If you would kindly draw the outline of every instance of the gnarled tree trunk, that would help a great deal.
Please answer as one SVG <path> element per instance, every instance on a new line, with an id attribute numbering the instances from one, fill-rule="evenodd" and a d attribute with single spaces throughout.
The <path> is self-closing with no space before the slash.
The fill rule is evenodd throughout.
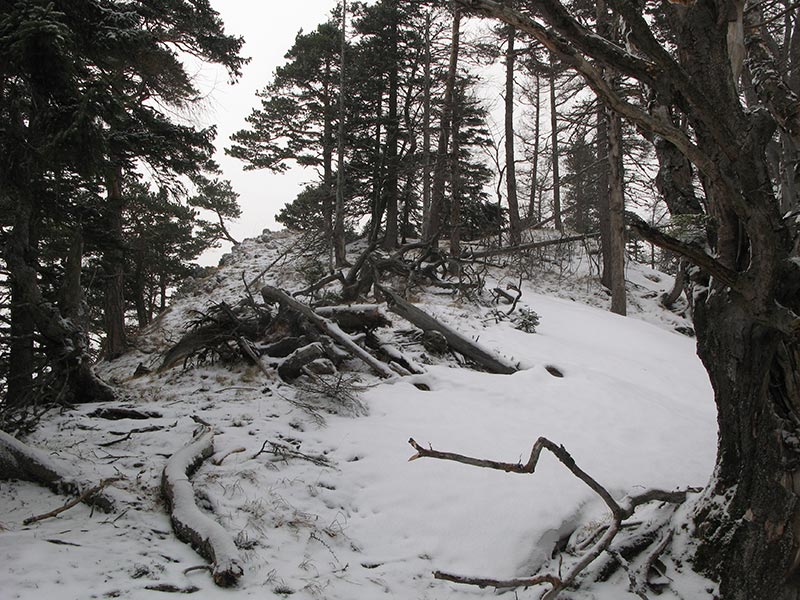
<path id="1" fill-rule="evenodd" d="M 618 114 L 669 143 L 697 168 L 705 193 L 707 240 L 676 239 L 637 225 L 649 239 L 682 255 L 700 269 L 693 269 L 693 295 L 698 352 L 709 374 L 718 410 L 719 438 L 716 470 L 695 512 L 696 566 L 719 578 L 723 600 L 797 600 L 800 596 L 800 307 L 800 262 L 796 245 L 797 227 L 792 219 L 784 219 L 766 154 L 777 128 L 800 142 L 800 98 L 786 84 L 762 35 L 763 5 L 754 2 L 745 12 L 747 65 L 759 105 L 744 107 L 736 85 L 737 54 L 729 48 L 729 29 L 740 26 L 742 1 L 702 0 L 662 7 L 676 52 L 663 46 L 634 2 L 609 0 L 609 5 L 626 23 L 630 51 L 585 29 L 559 0 L 537 0 L 528 5 L 547 26 L 490 0 L 461 0 L 464 5 L 500 19 L 537 38 L 566 65 L 581 73 L 595 92 Z M 672 115 L 632 104 L 605 82 L 599 64 L 642 82 L 654 95 L 648 107 L 669 106 L 683 113 L 692 135 L 675 124 Z M 690 200 L 672 197 L 673 206 Z"/>

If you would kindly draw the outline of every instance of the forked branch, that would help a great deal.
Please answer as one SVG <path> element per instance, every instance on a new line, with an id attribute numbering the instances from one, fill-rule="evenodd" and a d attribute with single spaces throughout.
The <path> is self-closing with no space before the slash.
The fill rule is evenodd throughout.
<path id="1" fill-rule="evenodd" d="M 443 452 L 421 446 L 412 438 L 408 442 L 418 452 L 408 460 L 415 460 L 421 458 L 432 458 L 457 462 L 473 466 L 492 469 L 512 473 L 534 473 L 543 449 L 547 449 L 571 472 L 600 496 L 611 512 L 611 522 L 603 534 L 586 552 L 564 577 L 547 574 L 526 578 L 505 580 L 460 576 L 438 571 L 434 573 L 434 578 L 481 587 L 507 588 L 524 587 L 546 583 L 552 584 L 552 588 L 543 596 L 543 600 L 554 600 L 560 593 L 574 582 L 580 573 L 608 549 L 621 528 L 623 521 L 631 517 L 638 506 L 651 501 L 658 501 L 676 504 L 682 503 L 686 498 L 686 491 L 648 490 L 635 496 L 630 496 L 618 503 L 603 486 L 579 467 L 564 447 L 556 444 L 544 437 L 540 437 L 533 446 L 527 463 L 509 463 L 477 458 L 449 452 Z"/>

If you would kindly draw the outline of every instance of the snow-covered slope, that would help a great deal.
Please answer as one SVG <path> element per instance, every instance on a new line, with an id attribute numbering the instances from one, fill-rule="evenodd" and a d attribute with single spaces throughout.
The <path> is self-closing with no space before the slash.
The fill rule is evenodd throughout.
<path id="1" fill-rule="evenodd" d="M 566 447 L 580 466 L 618 497 L 652 487 L 669 488 L 704 485 L 711 474 L 716 442 L 716 422 L 711 390 L 691 339 L 668 330 L 679 322 L 655 308 L 655 295 L 671 283 L 664 277 L 638 269 L 628 277 L 641 288 L 634 312 L 648 320 L 619 317 L 574 300 L 603 297 L 583 281 L 557 298 L 535 293 L 554 282 L 526 281 L 521 305 L 537 311 L 542 321 L 533 335 L 491 318 L 491 308 L 429 294 L 416 298 L 433 314 L 522 366 L 515 375 L 493 375 L 455 367 L 452 363 L 427 366 L 425 374 L 382 383 L 364 372 L 360 379 L 360 399 L 368 406 L 368 416 L 326 415 L 324 424 L 287 400 L 316 401 L 311 392 L 280 384 L 252 367 L 208 366 L 133 377 L 137 364 L 156 365 L 161 351 L 179 337 L 190 311 L 221 300 L 235 302 L 243 293 L 242 277 L 249 281 L 296 240 L 284 234 L 266 235 L 241 245 L 219 270 L 188 288 L 129 355 L 101 368 L 104 376 L 124 387 L 131 407 L 161 411 L 162 417 L 144 423 L 162 427 L 106 447 L 100 446 L 143 424 L 135 421 L 103 421 L 89 416 L 95 405 L 48 415 L 28 441 L 85 470 L 94 479 L 119 474 L 127 509 L 115 515 L 94 514 L 84 505 L 26 528 L 22 519 L 58 507 L 64 500 L 32 484 L 0 482 L 0 554 L 2 598 L 157 598 L 157 589 L 194 591 L 197 598 L 270 598 L 363 600 L 492 597 L 495 592 L 433 580 L 432 570 L 496 578 L 529 577 L 545 562 L 558 538 L 581 520 L 601 517 L 605 510 L 594 494 L 548 454 L 533 475 L 515 475 L 427 459 L 410 462 L 409 437 L 438 449 L 509 462 L 525 461 L 535 440 L 542 435 Z M 217 453 L 243 447 L 216 466 L 206 462 L 193 479 L 203 503 L 235 537 L 245 560 L 245 575 L 237 589 L 216 589 L 207 571 L 184 571 L 205 561 L 175 539 L 158 491 L 164 460 L 188 442 L 196 425 L 193 414 L 215 426 Z M 588 591 L 568 593 L 565 597 L 631 599 L 624 576 Z M 266 440 L 286 444 L 307 456 L 324 457 L 331 466 L 259 452 Z M 292 278 L 293 264 L 276 264 L 262 281 L 286 286 Z M 687 598 L 703 598 L 703 583 L 687 577 L 673 584 Z M 519 590 L 518 598 L 540 598 L 541 589 Z M 564 377 L 552 376 L 546 366 L 558 368 Z"/>

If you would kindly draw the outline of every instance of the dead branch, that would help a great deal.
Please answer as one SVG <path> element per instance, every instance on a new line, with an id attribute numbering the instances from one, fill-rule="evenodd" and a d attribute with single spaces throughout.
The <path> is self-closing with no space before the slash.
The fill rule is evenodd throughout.
<path id="1" fill-rule="evenodd" d="M 265 440 L 261 448 L 252 458 L 254 459 L 265 453 L 274 455 L 279 458 L 286 460 L 289 458 L 295 458 L 307 461 L 318 466 L 329 468 L 334 468 L 328 458 L 323 455 L 319 455 L 315 456 L 306 454 L 294 449 L 287 445 L 270 441 L 271 440 Z"/>
<path id="2" fill-rule="evenodd" d="M 686 498 L 686 492 L 666 492 L 662 490 L 649 490 L 639 495 L 628 497 L 621 503 L 617 502 L 606 489 L 577 465 L 572 457 L 563 446 L 557 445 L 546 438 L 540 437 L 533 446 L 527 463 L 509 463 L 471 457 L 454 453 L 438 451 L 420 446 L 412 437 L 408 443 L 418 452 L 408 460 L 415 460 L 421 458 L 432 458 L 457 462 L 473 466 L 521 474 L 531 474 L 535 472 L 542 450 L 547 449 L 574 475 L 583 482 L 602 499 L 611 512 L 611 523 L 602 535 L 571 569 L 567 575 L 560 579 L 554 578 L 553 588 L 543 596 L 543 600 L 554 600 L 558 594 L 573 583 L 580 573 L 602 553 L 607 550 L 622 526 L 624 520 L 630 518 L 638 506 L 654 500 L 673 503 L 682 503 Z"/>
<path id="3" fill-rule="evenodd" d="M 222 453 L 215 454 L 211 459 L 212 464 L 216 466 L 220 466 L 224 461 L 228 457 L 234 454 L 239 453 L 245 452 L 247 448 L 241 447 L 237 447 Z"/>
<path id="4" fill-rule="evenodd" d="M 314 342 L 298 349 L 284 359 L 278 367 L 278 372 L 281 378 L 285 380 L 290 380 L 299 377 L 303 372 L 303 368 L 310 363 L 327 355 L 322 344 L 318 342 Z"/>
<path id="5" fill-rule="evenodd" d="M 241 339 L 258 339 L 272 322 L 272 314 L 247 298 L 233 307 L 224 302 L 213 305 L 204 312 L 194 311 L 196 316 L 188 325 L 189 331 L 173 346 L 165 353 L 159 371 L 166 370 L 182 362 L 185 366 L 192 358 L 197 362 L 219 359 L 225 361 L 239 360 L 243 358 L 248 361 L 253 360 L 246 348 L 241 343 Z"/>
<path id="6" fill-rule="evenodd" d="M 381 292 L 386 296 L 389 309 L 424 331 L 437 331 L 445 337 L 450 347 L 472 360 L 486 370 L 492 373 L 503 374 L 514 374 L 518 369 L 511 364 L 495 356 L 471 340 L 437 320 L 425 312 L 405 300 L 390 289 L 378 286 Z"/>
<path id="7" fill-rule="evenodd" d="M 562 582 L 560 579 L 552 575 L 545 575 L 528 578 L 523 578 L 507 580 L 501 580 L 461 576 L 439 571 L 433 573 L 435 579 L 443 580 L 461 584 L 474 585 L 481 588 L 488 587 L 493 587 L 497 589 L 524 587 L 548 583 L 554 586 L 560 586 Z"/>
<path id="8" fill-rule="evenodd" d="M 292 296 L 296 297 L 310 295 L 317 291 L 338 280 L 342 285 L 346 285 L 346 280 L 341 270 L 326 276 L 320 279 L 304 289 L 293 293 Z"/>
<path id="9" fill-rule="evenodd" d="M 515 299 L 514 297 L 503 289 L 499 287 L 495 287 L 492 292 L 495 296 L 495 301 L 499 301 L 500 298 L 504 299 L 509 305 L 514 303 Z"/>
<path id="10" fill-rule="evenodd" d="M 460 258 L 466 261 L 491 257 L 514 254 L 553 245 L 569 243 L 599 237 L 600 233 L 591 233 L 579 235 L 562 237 L 554 239 L 534 242 L 508 247 L 468 253 Z"/>
<path id="11" fill-rule="evenodd" d="M 625 221 L 628 226 L 641 236 L 644 240 L 664 249 L 670 250 L 681 256 L 727 286 L 737 289 L 738 283 L 738 274 L 721 263 L 715 258 L 707 253 L 704 248 L 697 244 L 688 243 L 671 236 L 656 228 L 651 226 L 639 216 L 627 210 L 625 216 Z"/>
<path id="12" fill-rule="evenodd" d="M 124 436 L 108 442 L 97 444 L 101 447 L 109 447 L 127 440 L 131 439 L 132 435 L 140 433 L 145 433 L 163 430 L 162 426 L 153 425 L 148 427 L 140 428 L 135 428 L 127 432 L 120 433 L 112 432 L 112 435 Z"/>
<path id="13" fill-rule="evenodd" d="M 113 420 L 129 419 L 144 420 L 154 418 L 161 418 L 162 414 L 156 411 L 147 411 L 118 407 L 108 407 L 104 408 L 98 408 L 87 416 L 98 418 Z"/>
<path id="14" fill-rule="evenodd" d="M 268 379 L 272 379 L 272 374 L 267 369 L 262 362 L 259 356 L 255 352 L 249 341 L 240 336 L 237 340 L 238 345 L 242 351 L 250 360 Z"/>
<path id="15" fill-rule="evenodd" d="M 83 502 L 85 502 L 92 496 L 96 495 L 106 487 L 122 479 L 120 476 L 103 480 L 98 485 L 86 490 L 76 498 L 68 502 L 62 506 L 46 513 L 27 518 L 23 521 L 23 525 L 27 525 L 57 516 L 62 513 Z"/>
<path id="16" fill-rule="evenodd" d="M 390 378 L 396 375 L 385 365 L 359 346 L 333 322 L 319 315 L 307 305 L 301 303 L 283 291 L 272 286 L 264 286 L 261 291 L 263 297 L 266 303 L 270 304 L 279 303 L 303 316 L 321 331 L 365 363 L 379 376 L 383 378 Z"/>
<path id="17" fill-rule="evenodd" d="M 162 474 L 162 492 L 169 508 L 173 528 L 177 537 L 182 541 L 188 543 L 212 563 L 212 577 L 216 584 L 222 587 L 229 587 L 235 585 L 243 574 L 242 563 L 232 537 L 214 520 L 201 511 L 196 503 L 194 491 L 189 478 L 205 460 L 213 454 L 213 430 L 205 426 L 187 446 L 177 452 L 167 461 Z"/>

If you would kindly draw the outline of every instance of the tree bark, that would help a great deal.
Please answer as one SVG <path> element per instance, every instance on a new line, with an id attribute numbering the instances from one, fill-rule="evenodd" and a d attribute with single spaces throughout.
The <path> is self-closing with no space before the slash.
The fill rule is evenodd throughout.
<path id="1" fill-rule="evenodd" d="M 6 406 L 21 407 L 30 403 L 35 365 L 34 341 L 35 331 L 35 317 L 21 286 L 12 273 L 10 280 L 11 297 L 10 314 L 10 331 L 8 377 L 6 395 Z M 17 232 L 21 245 L 20 250 L 23 254 L 25 261 L 35 267 L 37 254 L 36 227 L 33 223 L 39 219 L 32 217 L 30 222 L 18 226 L 27 230 Z"/>
<path id="2" fill-rule="evenodd" d="M 457 75 L 460 39 L 460 31 L 461 9 L 453 0 L 453 20 L 449 64 L 442 109 L 441 120 L 432 186 L 430 217 L 425 239 L 437 246 L 441 227 L 441 215 L 444 207 L 445 189 L 449 160 L 448 149 L 450 140 L 455 88 Z"/>
<path id="3" fill-rule="evenodd" d="M 622 150 L 623 140 L 621 118 L 614 113 L 609 112 L 609 150 L 608 154 L 610 169 L 610 185 L 608 199 L 609 229 L 611 234 L 609 239 L 610 245 L 609 252 L 611 260 L 611 312 L 624 316 L 626 312 L 626 297 L 624 263 L 625 257 L 624 192 L 624 175 Z"/>
<path id="4" fill-rule="evenodd" d="M 540 142 L 541 102 L 540 96 L 541 88 L 541 79 L 537 72 L 534 76 L 535 83 L 534 94 L 534 115 L 533 152 L 531 168 L 531 184 L 529 205 L 527 215 L 528 226 L 533 222 L 540 222 L 542 219 L 542 214 L 541 199 L 538 195 L 539 182 L 538 177 L 539 166 Z"/>
<path id="5" fill-rule="evenodd" d="M 461 191 L 460 158 L 460 147 L 461 107 L 465 101 L 463 89 L 460 85 L 453 102 L 452 125 L 452 143 L 450 161 L 450 187 L 451 191 L 450 208 L 450 223 L 451 227 L 450 234 L 450 256 L 458 257 L 461 253 L 461 210 L 462 206 Z"/>
<path id="6" fill-rule="evenodd" d="M 107 200 L 105 208 L 105 222 L 109 239 L 108 245 L 104 250 L 103 256 L 104 288 L 104 310 L 105 340 L 104 349 L 106 359 L 112 360 L 122 355 L 127 347 L 127 339 L 125 329 L 124 265 L 125 255 L 123 233 L 123 222 L 124 198 L 122 192 L 122 167 L 114 167 L 107 177 L 106 185 L 107 191 Z"/>
<path id="7" fill-rule="evenodd" d="M 592 88 L 616 112 L 639 127 L 670 142 L 698 169 L 704 187 L 707 216 L 716 228 L 707 235 L 713 254 L 695 251 L 700 245 L 676 245 L 689 261 L 703 261 L 706 275 L 693 268 L 694 319 L 699 353 L 709 375 L 718 411 L 719 435 L 716 469 L 701 501 L 695 506 L 696 567 L 720 579 L 720 597 L 726 600 L 796 600 L 800 595 L 800 430 L 800 342 L 800 268 L 792 231 L 781 213 L 766 151 L 777 128 L 794 137 L 800 130 L 800 98 L 789 92 L 753 26 L 747 29 L 748 67 L 762 106 L 745 110 L 734 80 L 727 43 L 729 4 L 714 0 L 700 0 L 679 6 L 664 6 L 665 22 L 674 34 L 675 54 L 666 51 L 635 4 L 619 0 L 608 1 L 626 22 L 632 52 L 584 29 L 558 0 L 537 0 L 536 11 L 546 26 L 489 0 L 463 0 L 467 6 L 511 23 L 546 44 L 565 63 L 581 73 Z M 693 134 L 689 137 L 669 119 L 631 104 L 605 82 L 597 65 L 609 67 L 650 87 L 662 103 L 682 111 Z M 757 21 L 761 5 L 754 4 L 748 15 Z"/>
<path id="8" fill-rule="evenodd" d="M 422 181 L 422 238 L 427 240 L 429 227 L 431 203 L 431 98 L 432 75 L 431 70 L 432 65 L 431 46 L 431 27 L 432 23 L 430 11 L 426 11 L 425 16 L 424 44 L 423 105 L 423 136 L 422 159 L 423 164 Z"/>
<path id="9" fill-rule="evenodd" d="M 399 186 L 399 160 L 398 153 L 399 133 L 398 98 L 399 86 L 398 25 L 399 15 L 397 5 L 397 0 L 386 0 L 390 14 L 390 23 L 387 43 L 389 52 L 388 93 L 387 135 L 386 146 L 386 184 L 384 192 L 385 196 L 386 218 L 385 236 L 382 246 L 385 250 L 391 250 L 397 247 L 398 237 L 398 222 L 399 212 L 398 208 Z"/>
<path id="10" fill-rule="evenodd" d="M 514 102 L 515 88 L 514 78 L 515 68 L 515 45 L 516 29 L 512 26 L 508 26 L 505 62 L 504 130 L 505 134 L 505 155 L 507 200 L 509 208 L 509 222 L 510 246 L 518 245 L 521 241 L 521 227 L 517 188 L 515 152 Z M 514 0 L 508 0 L 508 5 L 513 8 Z"/>
<path id="11" fill-rule="evenodd" d="M 559 152 L 558 127 L 558 119 L 555 82 L 556 78 L 556 73 L 555 58 L 551 52 L 550 57 L 549 84 L 550 104 L 551 137 L 553 198 L 553 206 L 554 222 L 555 228 L 559 231 L 563 231 L 562 215 L 561 208 Z"/>
<path id="12" fill-rule="evenodd" d="M 340 84 L 338 101 L 339 105 L 337 141 L 338 149 L 336 196 L 333 233 L 334 259 L 336 267 L 342 267 L 347 265 L 344 221 L 345 217 L 344 197 L 345 179 L 345 120 L 346 116 L 345 103 L 346 68 L 346 46 L 347 0 L 342 1 L 340 60 Z"/>
<path id="13" fill-rule="evenodd" d="M 436 331 L 444 335 L 450 347 L 470 359 L 489 372 L 499 374 L 513 374 L 518 370 L 514 365 L 497 357 L 477 344 L 408 302 L 391 290 L 381 287 L 381 292 L 387 297 L 389 309 L 424 331 Z"/>

